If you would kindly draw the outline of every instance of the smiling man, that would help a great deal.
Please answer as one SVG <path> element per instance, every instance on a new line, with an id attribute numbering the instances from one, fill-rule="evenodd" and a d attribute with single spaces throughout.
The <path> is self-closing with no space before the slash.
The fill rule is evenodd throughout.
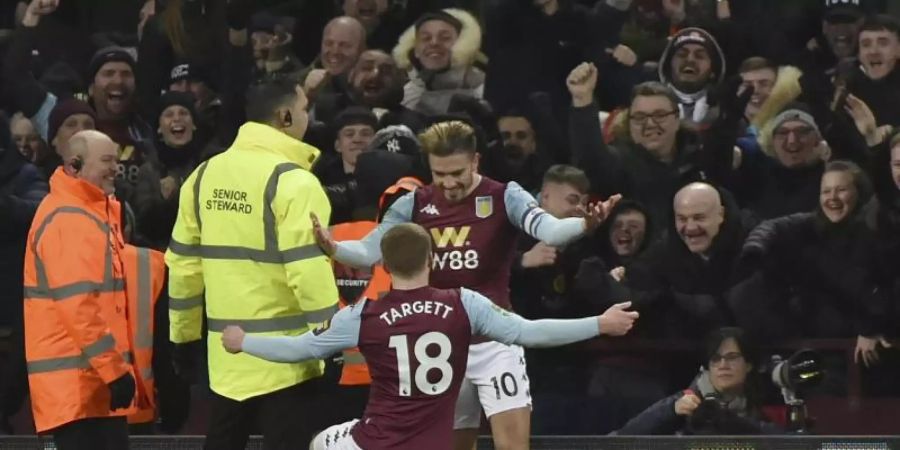
<path id="1" fill-rule="evenodd" d="M 900 22 L 888 15 L 877 15 L 866 20 L 860 29 L 858 42 L 859 48 L 858 53 L 860 64 L 848 83 L 848 90 L 868 105 L 874 114 L 878 125 L 900 125 L 900 75 L 900 71 L 896 70 L 897 60 L 900 56 Z"/>
<path id="2" fill-rule="evenodd" d="M 624 283 L 630 291 L 628 298 L 636 302 L 635 309 L 649 313 L 660 320 L 660 329 L 652 332 L 663 336 L 701 338 L 715 328 L 732 324 L 734 319 L 725 299 L 728 292 L 737 281 L 734 272 L 735 263 L 748 230 L 741 222 L 738 209 L 723 197 L 724 192 L 707 183 L 691 183 L 679 190 L 672 201 L 673 215 L 669 232 L 633 262 L 627 271 Z"/>
<path id="3" fill-rule="evenodd" d="M 91 83 L 88 89 L 91 103 L 96 111 L 96 128 L 108 136 L 120 146 L 118 166 L 116 176 L 133 186 L 136 181 L 139 168 L 143 161 L 143 155 L 137 143 L 152 136 L 151 128 L 136 114 L 135 103 L 135 78 L 134 74 L 135 60 L 128 51 L 120 47 L 108 47 L 100 50 L 91 59 L 88 72 Z"/>
<path id="4" fill-rule="evenodd" d="M 711 118 L 707 96 L 710 88 L 720 82 L 725 72 L 725 56 L 714 37 L 703 28 L 684 28 L 671 38 L 660 60 L 659 69 L 659 80 L 673 89 L 679 98 L 680 118 L 695 123 L 704 123 Z"/>

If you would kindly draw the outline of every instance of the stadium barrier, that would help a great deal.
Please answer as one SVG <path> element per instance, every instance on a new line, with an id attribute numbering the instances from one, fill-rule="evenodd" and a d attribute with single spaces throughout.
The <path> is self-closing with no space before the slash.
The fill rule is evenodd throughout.
<path id="1" fill-rule="evenodd" d="M 773 437 L 724 437 L 720 436 L 704 437 L 687 436 L 677 437 L 532 437 L 532 449 L 537 450 L 900 450 L 900 436 L 882 437 L 859 437 L 795 436 Z M 131 438 L 131 450 L 202 450 L 203 438 L 199 436 L 140 436 Z M 0 450 L 56 450 L 50 438 L 30 437 L 0 437 Z M 262 439 L 253 437 L 247 446 L 247 450 L 263 450 Z M 483 436 L 478 443 L 478 450 L 492 450 L 493 446 L 489 438 Z M 306 445 L 298 445 L 298 449 L 306 450 Z"/>

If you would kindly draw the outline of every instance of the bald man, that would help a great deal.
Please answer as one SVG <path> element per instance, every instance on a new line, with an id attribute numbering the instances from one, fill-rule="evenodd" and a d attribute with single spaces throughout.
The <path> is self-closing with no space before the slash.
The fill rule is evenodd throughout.
<path id="1" fill-rule="evenodd" d="M 356 19 L 345 15 L 331 20 L 324 28 L 319 58 L 322 68 L 332 76 L 344 75 L 352 68 L 360 54 L 366 47 L 366 32 L 364 26 Z"/>
<path id="2" fill-rule="evenodd" d="M 673 204 L 675 216 L 676 231 L 685 245 L 692 253 L 706 257 L 723 224 L 725 216 L 720 193 L 712 186 L 705 183 L 692 183 L 679 190 L 675 196 Z"/>
<path id="3" fill-rule="evenodd" d="M 107 195 L 112 195 L 115 190 L 114 184 L 118 159 L 118 146 L 110 137 L 103 133 L 95 130 L 85 130 L 77 133 L 71 137 L 62 157 L 64 161 L 64 170 L 67 175 L 84 181 L 99 188 Z"/>
<path id="4" fill-rule="evenodd" d="M 716 328 L 734 324 L 734 316 L 726 300 L 733 287 L 740 281 L 737 276 L 736 265 L 743 243 L 748 231 L 741 222 L 736 208 L 730 209 L 725 192 L 706 183 L 692 183 L 681 188 L 673 198 L 673 229 L 663 238 L 651 245 L 639 258 L 626 268 L 624 278 L 608 291 L 599 290 L 594 294 L 599 298 L 629 298 L 643 318 L 638 334 L 647 333 L 655 337 L 688 338 L 700 339 Z M 617 295 L 615 288 L 627 287 L 627 293 Z M 674 371 L 686 369 L 682 367 L 670 367 Z M 691 362 L 686 370 L 694 370 Z"/>

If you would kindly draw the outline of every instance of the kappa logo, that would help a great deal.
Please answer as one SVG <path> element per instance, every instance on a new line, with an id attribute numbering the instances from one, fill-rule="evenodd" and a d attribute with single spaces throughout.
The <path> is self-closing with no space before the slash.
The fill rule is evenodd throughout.
<path id="1" fill-rule="evenodd" d="M 420 213 L 436 216 L 440 215 L 439 211 L 434 204 L 429 204 L 421 209 L 420 208 Z"/>

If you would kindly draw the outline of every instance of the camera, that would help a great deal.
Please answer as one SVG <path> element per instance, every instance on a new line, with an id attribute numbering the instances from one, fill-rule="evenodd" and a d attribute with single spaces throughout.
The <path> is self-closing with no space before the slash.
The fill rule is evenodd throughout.
<path id="1" fill-rule="evenodd" d="M 773 355 L 767 372 L 772 382 L 780 389 L 785 404 L 788 408 L 786 422 L 790 431 L 804 433 L 808 431 L 809 424 L 805 402 L 798 396 L 801 391 L 818 385 L 825 376 L 824 364 L 821 356 L 812 350 L 804 349 L 796 352 L 785 360 L 779 355 Z"/>

